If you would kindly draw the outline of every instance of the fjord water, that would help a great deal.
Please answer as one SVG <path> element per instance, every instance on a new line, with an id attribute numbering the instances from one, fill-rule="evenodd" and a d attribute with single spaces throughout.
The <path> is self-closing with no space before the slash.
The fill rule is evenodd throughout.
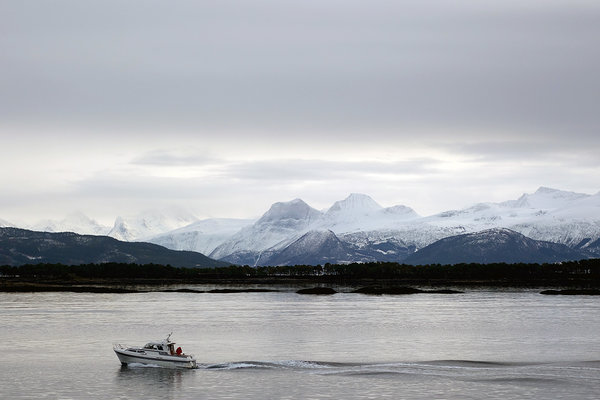
<path id="1" fill-rule="evenodd" d="M 596 398 L 600 392 L 600 299 L 592 296 L 543 296 L 536 290 L 468 290 L 463 295 L 423 294 L 396 296 L 372 296 L 342 292 L 331 296 L 305 296 L 284 288 L 276 293 L 148 293 L 120 294 L 46 293 L 0 293 L 0 399 L 46 398 L 59 399 L 311 399 L 365 399 L 369 398 L 418 399 Z M 163 338 L 173 330 L 173 339 L 187 352 L 195 354 L 201 367 L 196 370 L 175 370 L 137 365 L 122 367 L 111 349 L 113 341 L 138 346 L 149 340 Z"/>

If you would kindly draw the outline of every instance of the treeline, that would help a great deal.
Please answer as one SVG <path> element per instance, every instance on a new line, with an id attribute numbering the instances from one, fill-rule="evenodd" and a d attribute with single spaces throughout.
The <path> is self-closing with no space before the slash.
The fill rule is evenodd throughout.
<path id="1" fill-rule="evenodd" d="M 0 266 L 0 274 L 6 278 L 17 278 L 48 280 L 107 279 L 140 280 L 173 280 L 193 282 L 228 280 L 247 281 L 265 279 L 275 280 L 296 279 L 305 279 L 328 282 L 348 282 L 366 280 L 388 280 L 422 282 L 431 282 L 482 281 L 514 283 L 538 283 L 543 282 L 568 283 L 573 281 L 595 283 L 600 283 L 600 258 L 553 264 L 508 264 L 502 263 L 413 266 L 389 262 L 341 265 L 331 264 L 312 266 L 305 265 L 266 267 L 234 266 L 214 268 L 177 268 L 169 265 L 108 263 L 104 264 L 89 264 L 69 266 L 60 264 L 41 264 L 17 266 Z"/>
<path id="2" fill-rule="evenodd" d="M 92 279 L 182 279 L 193 278 L 195 269 L 179 268 L 168 265 L 150 264 L 103 263 L 101 264 L 87 264 L 75 265 L 53 264 L 30 264 L 19 266 L 0 266 L 0 274 L 9 277 L 68 280 L 81 278 Z"/>
<path id="3" fill-rule="evenodd" d="M 600 281 L 600 259 L 589 259 L 579 261 L 565 262 L 557 264 L 528 264 L 522 263 L 510 264 L 502 263 L 480 264 L 474 263 L 468 264 L 416 266 L 392 263 L 378 263 L 358 265 L 353 264 L 345 265 L 335 265 L 329 267 L 330 273 L 349 280 L 370 279 L 399 279 L 420 281 L 427 280 L 466 281 L 472 280 L 491 281 L 523 281 L 521 282 L 550 280 L 559 281 L 579 280 L 592 281 Z"/>

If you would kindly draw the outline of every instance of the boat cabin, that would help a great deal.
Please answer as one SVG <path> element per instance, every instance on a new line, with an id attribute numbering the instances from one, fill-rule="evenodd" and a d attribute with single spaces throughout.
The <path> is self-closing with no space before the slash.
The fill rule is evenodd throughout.
<path id="1" fill-rule="evenodd" d="M 158 342 L 149 342 L 142 348 L 146 351 L 153 351 L 157 352 L 162 355 L 184 355 L 182 352 L 180 347 L 175 350 L 175 342 L 165 340 Z"/>

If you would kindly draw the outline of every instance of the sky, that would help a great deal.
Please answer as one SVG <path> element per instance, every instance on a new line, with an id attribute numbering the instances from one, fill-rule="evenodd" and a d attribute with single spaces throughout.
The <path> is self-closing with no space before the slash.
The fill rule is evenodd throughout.
<path id="1" fill-rule="evenodd" d="M 408 205 L 424 216 L 481 202 L 515 199 L 542 186 L 592 194 L 600 191 L 600 2 L 594 0 L 468 1 L 214 0 L 45 1 L 0 0 L 0 220 L 32 222 L 44 218 L 59 219 L 76 210 L 107 224 L 117 216 L 174 205 L 187 208 L 200 217 L 258 217 L 274 202 L 300 198 L 321 210 L 353 193 L 366 193 L 384 206 Z"/>

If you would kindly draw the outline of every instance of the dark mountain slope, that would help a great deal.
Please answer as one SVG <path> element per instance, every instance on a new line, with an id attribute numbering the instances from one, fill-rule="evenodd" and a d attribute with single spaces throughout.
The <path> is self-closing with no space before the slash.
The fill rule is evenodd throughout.
<path id="1" fill-rule="evenodd" d="M 587 258 L 583 252 L 569 248 L 565 245 L 531 239 L 517 232 L 508 229 L 497 228 L 479 232 L 453 236 L 439 240 L 409 256 L 403 263 L 415 265 L 441 264 L 476 263 L 548 263 L 571 260 L 575 260 Z"/>
<path id="2" fill-rule="evenodd" d="M 308 232 L 286 247 L 282 250 L 274 254 L 266 261 L 264 265 L 294 265 L 298 264 L 315 265 L 329 263 L 346 263 L 353 258 L 350 250 L 331 230 L 326 231 L 312 231 Z"/>
<path id="3" fill-rule="evenodd" d="M 39 232 L 13 228 L 0 228 L 0 265 L 15 265 L 46 263 L 59 263 L 69 265 L 112 262 L 146 264 L 152 263 L 165 265 L 169 264 L 176 267 L 211 267 L 224 266 L 229 264 L 211 259 L 197 252 L 171 250 L 155 244 L 136 242 L 123 242 L 110 237 L 104 236 L 81 235 L 69 232 L 57 233 Z"/>

